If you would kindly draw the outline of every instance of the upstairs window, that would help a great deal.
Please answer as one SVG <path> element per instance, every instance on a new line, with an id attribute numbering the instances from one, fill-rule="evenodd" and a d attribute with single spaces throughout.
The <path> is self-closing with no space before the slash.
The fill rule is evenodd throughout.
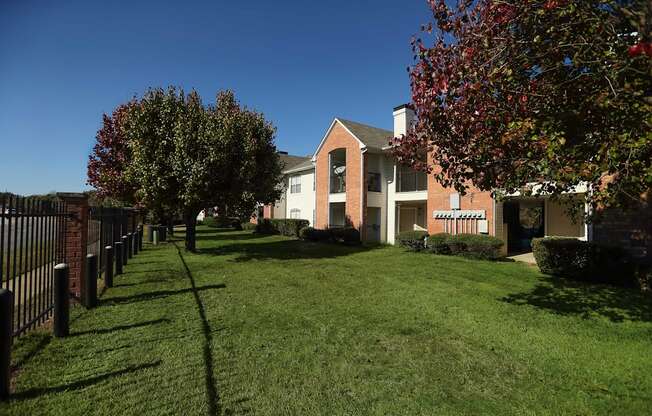
<path id="1" fill-rule="evenodd" d="M 407 166 L 400 166 L 397 173 L 397 192 L 408 192 L 427 191 L 427 174 L 423 172 L 417 171 Z"/>
<path id="2" fill-rule="evenodd" d="M 381 177 L 380 173 L 371 172 L 367 172 L 367 190 L 370 192 L 381 192 Z"/>
<path id="3" fill-rule="evenodd" d="M 301 193 L 301 177 L 300 175 L 290 176 L 290 193 L 293 194 L 297 193 Z"/>

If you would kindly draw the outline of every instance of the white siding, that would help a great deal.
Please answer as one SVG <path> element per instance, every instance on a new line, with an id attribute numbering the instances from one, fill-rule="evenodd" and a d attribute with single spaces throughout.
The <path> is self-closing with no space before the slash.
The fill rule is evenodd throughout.
<path id="1" fill-rule="evenodd" d="M 291 188 L 288 186 L 285 193 L 286 209 L 286 218 L 291 218 L 290 214 L 292 210 L 300 210 L 300 218 L 309 221 L 311 226 L 314 226 L 313 212 L 315 209 L 315 200 L 314 179 L 315 171 L 313 169 L 291 174 L 293 176 L 300 174 L 301 192 L 297 193 L 291 193 Z"/>

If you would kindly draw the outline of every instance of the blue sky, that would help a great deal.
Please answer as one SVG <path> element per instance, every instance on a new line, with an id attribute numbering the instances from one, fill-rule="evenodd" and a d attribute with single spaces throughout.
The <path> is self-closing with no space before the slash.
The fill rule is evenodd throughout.
<path id="1" fill-rule="evenodd" d="M 0 0 L 0 189 L 23 194 L 86 190 L 86 162 L 103 113 L 152 86 L 178 85 L 186 89 L 196 88 L 206 102 L 213 102 L 217 90 L 231 88 L 242 103 L 263 113 L 277 126 L 277 148 L 305 156 L 313 152 L 335 115 L 391 130 L 393 107 L 409 101 L 410 93 L 406 67 L 413 62 L 409 40 L 429 18 L 426 0 L 333 0 L 317 2 L 301 0 L 203 1 L 56 1 Z"/>

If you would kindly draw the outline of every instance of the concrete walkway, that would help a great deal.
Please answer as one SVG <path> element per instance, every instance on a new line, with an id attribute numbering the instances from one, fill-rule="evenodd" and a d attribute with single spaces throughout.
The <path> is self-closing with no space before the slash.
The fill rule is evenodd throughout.
<path id="1" fill-rule="evenodd" d="M 532 252 L 528 252 L 530 253 L 526 253 L 508 257 L 508 258 L 516 261 L 523 262 L 529 264 L 536 265 L 536 261 Z"/>

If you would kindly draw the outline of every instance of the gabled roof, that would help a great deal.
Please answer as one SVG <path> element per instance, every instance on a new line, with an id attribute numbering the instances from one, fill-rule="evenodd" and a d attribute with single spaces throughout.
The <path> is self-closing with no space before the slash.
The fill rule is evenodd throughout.
<path id="1" fill-rule="evenodd" d="M 358 141 L 361 149 L 365 149 L 367 148 L 381 151 L 388 146 L 390 141 L 393 137 L 393 132 L 388 130 L 382 129 L 351 121 L 339 118 L 335 118 L 331 124 L 319 145 L 312 158 L 313 161 L 316 160 L 316 156 L 320 151 L 334 126 L 339 123 L 343 127 Z"/>
<path id="2" fill-rule="evenodd" d="M 312 159 L 309 157 L 297 156 L 280 153 L 279 156 L 281 164 L 282 171 L 292 170 L 299 165 L 307 161 L 309 161 Z"/>
<path id="3" fill-rule="evenodd" d="M 380 150 L 388 145 L 390 141 L 394 136 L 392 131 L 386 130 L 363 124 L 339 118 L 337 119 L 360 141 L 367 147 L 373 149 Z"/>
<path id="4" fill-rule="evenodd" d="M 283 172 L 284 174 L 291 173 L 299 172 L 314 169 L 314 165 L 310 156 L 303 158 L 305 160 L 300 163 L 290 168 L 284 169 Z"/>

